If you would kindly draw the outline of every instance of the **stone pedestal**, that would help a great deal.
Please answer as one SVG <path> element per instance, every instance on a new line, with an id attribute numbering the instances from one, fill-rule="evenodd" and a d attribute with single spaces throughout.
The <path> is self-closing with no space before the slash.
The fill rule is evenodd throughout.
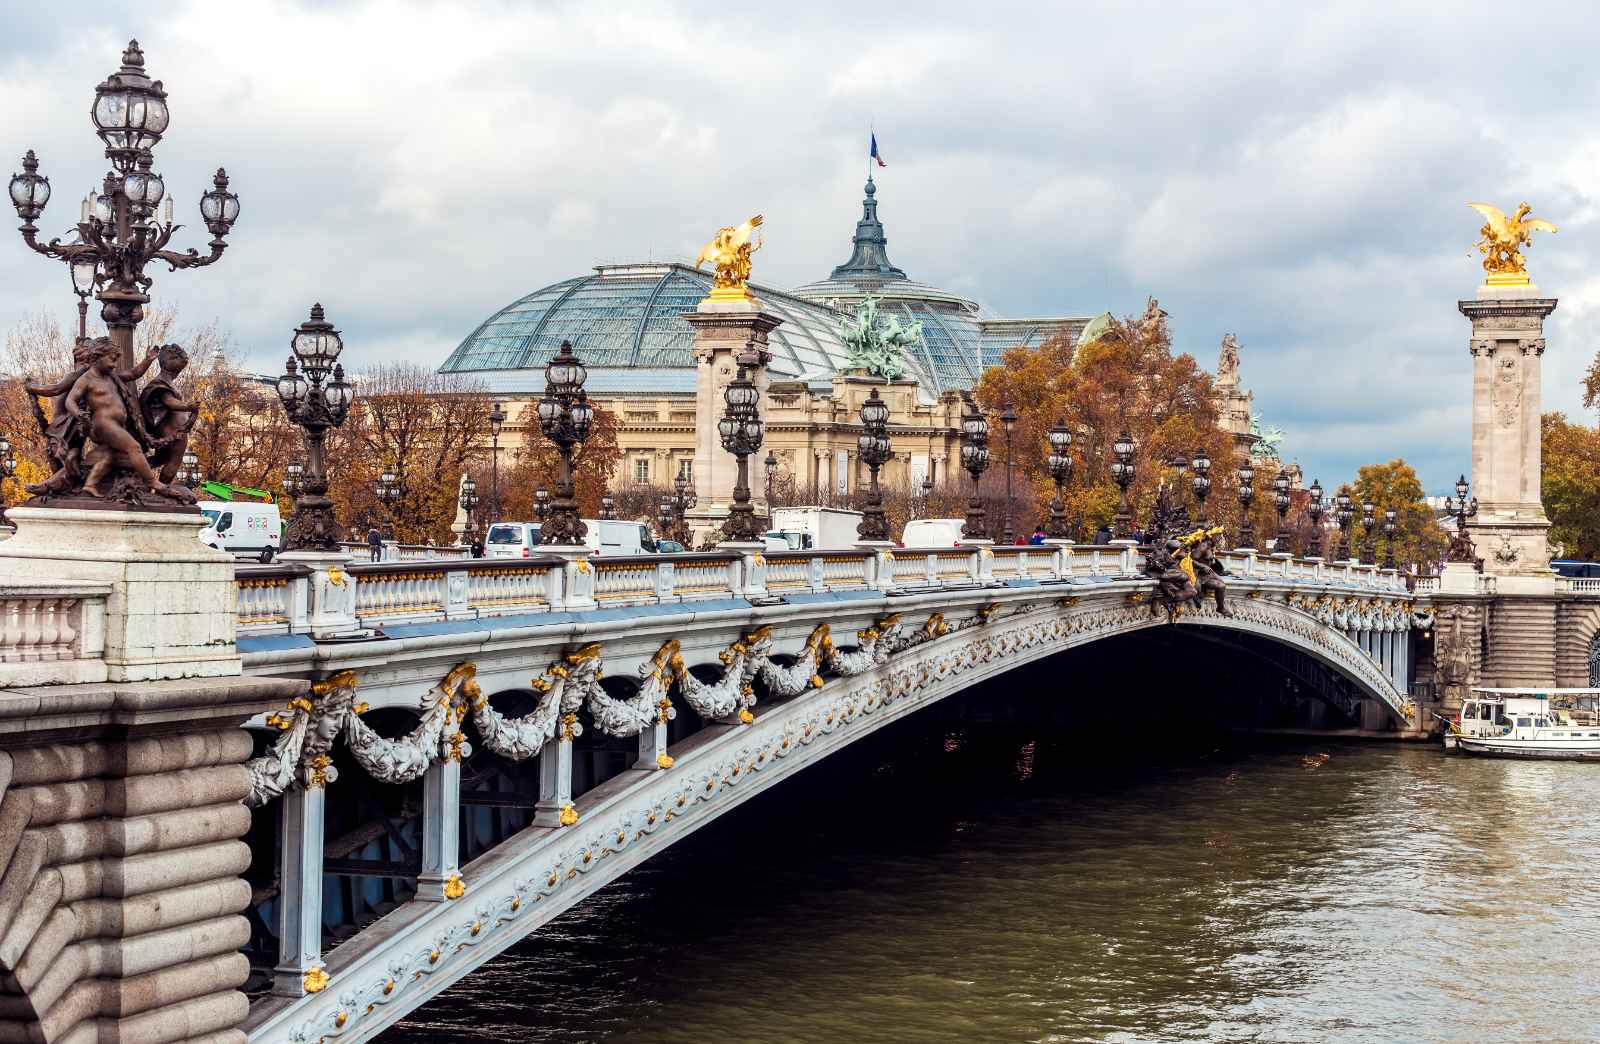
<path id="1" fill-rule="evenodd" d="M 200 514 L 18 507 L 7 512 L 17 529 L 16 535 L 0 544 L 0 588 L 19 588 L 43 578 L 110 585 L 105 604 L 103 651 L 106 678 L 112 682 L 238 675 L 242 665 L 235 646 L 236 594 L 233 557 L 198 543 L 203 518 Z"/>
<path id="2" fill-rule="evenodd" d="M 306 601 L 292 600 L 290 604 L 290 625 L 292 630 L 309 632 L 316 639 L 356 636 L 365 632 L 356 614 L 356 583 L 344 570 L 352 556 L 344 552 L 306 551 L 289 551 L 279 556 L 279 561 L 285 564 L 306 566 L 310 571 L 306 578 L 309 590 Z M 303 605 L 306 616 L 301 620 L 297 615 Z"/>
<path id="3" fill-rule="evenodd" d="M 692 469 L 698 506 L 686 514 L 698 541 L 727 516 L 737 476 L 737 458 L 723 448 L 717 426 L 726 408 L 724 392 L 735 376 L 741 359 L 750 364 L 748 373 L 760 396 L 758 408 L 766 414 L 768 379 L 766 363 L 769 358 L 768 334 L 782 322 L 781 318 L 761 310 L 757 302 L 707 300 L 683 317 L 693 328 L 697 366 L 695 454 Z M 760 453 L 750 459 L 752 504 L 758 516 L 767 514 L 759 479 Z"/>
<path id="4" fill-rule="evenodd" d="M 1542 322 L 1556 307 L 1557 301 L 1528 286 L 1480 286 L 1474 299 L 1459 301 L 1458 308 L 1472 323 L 1470 346 L 1473 363 L 1472 487 L 1479 504 L 1477 516 L 1467 526 L 1487 575 L 1511 578 L 1518 594 L 1554 594 L 1554 580 L 1549 570 L 1548 521 L 1541 502 L 1541 370 L 1544 345 Z"/>

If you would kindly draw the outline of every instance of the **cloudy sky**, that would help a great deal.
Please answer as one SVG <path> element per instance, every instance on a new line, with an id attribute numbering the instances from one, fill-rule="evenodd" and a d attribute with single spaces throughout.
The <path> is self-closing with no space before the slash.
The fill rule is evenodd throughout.
<path id="1" fill-rule="evenodd" d="M 768 220 L 756 278 L 782 287 L 819 278 L 844 258 L 859 205 L 869 123 L 885 154 L 879 197 L 893 259 L 915 278 L 979 298 L 1001 315 L 1135 313 L 1152 293 L 1171 314 L 1179 347 L 1212 366 L 1222 334 L 1237 333 L 1259 411 L 1287 432 L 1286 451 L 1329 485 L 1362 463 L 1402 454 L 1437 492 L 1468 466 L 1469 327 L 1454 307 L 1482 278 L 1469 252 L 1478 222 L 1465 201 L 1529 202 L 1562 228 L 1530 252 L 1535 281 L 1562 302 L 1547 327 L 1546 405 L 1582 414 L 1577 382 L 1600 342 L 1600 235 L 1596 226 L 1600 25 L 1587 5 L 1300 5 L 1177 5 L 905 4 L 361 3 L 162 4 L 147 22 L 129 22 L 126 4 L 42 5 L 0 0 L 7 32 L 0 38 L 0 159 L 36 148 L 56 194 L 41 227 L 58 235 L 105 168 L 87 116 L 92 90 L 134 35 L 171 94 L 172 126 L 157 155 L 192 246 L 205 242 L 194 204 L 218 163 L 227 166 L 244 209 L 225 260 L 206 270 L 156 275 L 155 297 L 177 303 L 186 322 L 219 317 L 254 366 L 279 369 L 290 330 L 319 299 L 345 332 L 348 359 L 440 361 L 484 316 L 529 291 L 608 261 L 690 258 L 714 227 L 762 211 Z M 0 248 L 1 324 L 43 308 L 73 314 L 67 273 L 14 243 Z"/>

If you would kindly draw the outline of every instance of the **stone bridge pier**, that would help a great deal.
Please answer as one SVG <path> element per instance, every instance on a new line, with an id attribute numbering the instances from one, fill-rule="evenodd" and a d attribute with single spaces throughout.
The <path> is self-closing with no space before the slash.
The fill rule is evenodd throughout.
<path id="1" fill-rule="evenodd" d="M 250 861 L 247 769 L 253 741 L 240 726 L 251 716 L 306 691 L 305 681 L 242 676 L 235 641 L 233 564 L 195 541 L 195 516 L 13 508 L 18 535 L 0 544 L 0 628 L 3 632 L 0 703 L 0 1041 L 150 1044 L 170 1041 L 243 1042 L 246 918 L 252 892 L 242 876 Z"/>

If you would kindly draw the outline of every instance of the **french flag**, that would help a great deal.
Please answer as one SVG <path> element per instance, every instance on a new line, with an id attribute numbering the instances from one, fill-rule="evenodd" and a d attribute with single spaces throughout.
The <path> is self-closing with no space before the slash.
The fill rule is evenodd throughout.
<path id="1" fill-rule="evenodd" d="M 869 159 L 876 161 L 878 168 L 887 166 L 881 157 L 875 135 L 875 132 L 870 132 L 870 144 Z"/>

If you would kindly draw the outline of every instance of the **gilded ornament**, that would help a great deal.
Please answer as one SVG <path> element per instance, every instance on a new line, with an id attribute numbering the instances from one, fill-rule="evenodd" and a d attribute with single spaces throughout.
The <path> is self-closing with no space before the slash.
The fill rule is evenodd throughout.
<path id="1" fill-rule="evenodd" d="M 561 808 L 559 815 L 559 822 L 561 826 L 566 827 L 575 825 L 579 819 L 578 813 L 573 805 L 567 804 Z"/>
<path id="2" fill-rule="evenodd" d="M 1485 286 L 1528 286 L 1530 282 L 1521 248 L 1530 245 L 1532 231 L 1557 232 L 1557 227 L 1548 221 L 1530 216 L 1531 206 L 1524 201 L 1510 217 L 1493 205 L 1482 203 L 1467 204 L 1484 217 L 1485 223 L 1480 229 L 1481 240 L 1476 244 L 1477 251 L 1484 255 Z"/>
<path id="3" fill-rule="evenodd" d="M 303 975 L 302 982 L 304 991 L 309 994 L 321 992 L 329 983 L 330 977 L 324 968 L 319 966 L 308 969 Z"/>
<path id="4" fill-rule="evenodd" d="M 336 566 L 329 569 L 327 573 L 328 581 L 331 586 L 342 588 L 346 587 L 346 574 L 338 567 Z"/>
<path id="5" fill-rule="evenodd" d="M 447 879 L 444 885 L 443 892 L 446 898 L 453 900 L 459 898 L 465 894 L 466 888 L 464 881 L 459 874 L 452 874 Z"/>
<path id="6" fill-rule="evenodd" d="M 662 769 L 670 769 L 675 765 L 675 760 L 669 755 L 662 753 L 656 759 L 658 767 Z"/>
<path id="7" fill-rule="evenodd" d="M 738 226 L 723 226 L 695 257 L 694 267 L 698 269 L 709 260 L 714 271 L 713 288 L 707 300 L 759 303 L 749 291 L 747 283 L 751 273 L 751 255 L 762 247 L 762 241 L 755 231 L 764 221 L 759 213 Z"/>

